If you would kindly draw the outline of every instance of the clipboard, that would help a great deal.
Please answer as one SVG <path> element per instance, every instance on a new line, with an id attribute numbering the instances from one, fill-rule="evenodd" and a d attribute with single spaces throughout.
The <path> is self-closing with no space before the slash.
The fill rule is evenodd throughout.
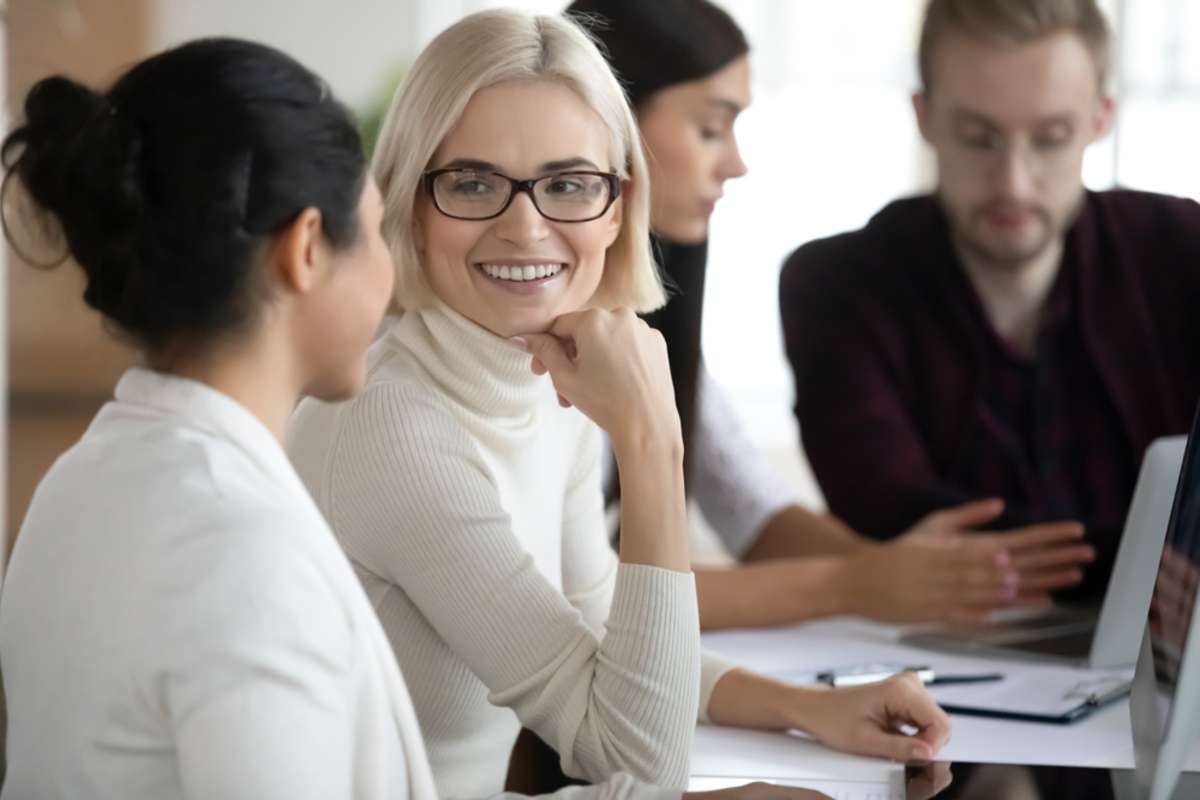
<path id="1" fill-rule="evenodd" d="M 1132 675 L 1130 670 L 1097 673 L 1064 669 L 1041 671 L 1018 671 L 993 686 L 960 686 L 930 687 L 932 696 L 947 713 L 1050 724 L 1066 725 L 1087 717 L 1095 711 L 1121 699 L 1129 693 L 1132 683 Z"/>

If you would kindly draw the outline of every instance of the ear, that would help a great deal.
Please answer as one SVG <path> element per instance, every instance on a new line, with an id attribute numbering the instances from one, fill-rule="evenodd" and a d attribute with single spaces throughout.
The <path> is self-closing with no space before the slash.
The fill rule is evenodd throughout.
<path id="1" fill-rule="evenodd" d="M 931 123 L 930 118 L 931 112 L 929 95 L 924 91 L 913 93 L 911 100 L 915 114 L 920 134 L 925 141 L 932 144 L 931 135 Z"/>
<path id="2" fill-rule="evenodd" d="M 1106 136 L 1112 128 L 1118 103 L 1115 98 L 1109 95 L 1104 95 L 1099 101 L 1094 121 L 1093 133 L 1091 141 L 1095 142 Z"/>
<path id="3" fill-rule="evenodd" d="M 286 290 L 303 294 L 310 292 L 316 283 L 325 258 L 326 249 L 321 226 L 322 221 L 321 212 L 315 208 L 310 207 L 303 210 L 289 226 L 277 234 L 274 252 L 274 265 L 278 279 Z"/>

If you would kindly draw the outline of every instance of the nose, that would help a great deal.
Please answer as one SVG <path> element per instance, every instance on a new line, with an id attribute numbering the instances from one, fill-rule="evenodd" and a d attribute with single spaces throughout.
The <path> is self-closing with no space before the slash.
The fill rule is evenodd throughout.
<path id="1" fill-rule="evenodd" d="M 998 169 L 998 182 L 1005 195 L 1018 200 L 1029 198 L 1034 194 L 1036 183 L 1034 156 L 1031 147 L 1011 146 L 1004 151 Z"/>
<path id="2" fill-rule="evenodd" d="M 731 137 L 720 165 L 720 179 L 724 180 L 741 177 L 747 173 L 748 169 L 743 159 L 736 139 Z"/>
<path id="3" fill-rule="evenodd" d="M 531 196 L 526 192 L 519 192 L 512 200 L 508 208 L 495 221 L 493 229 L 498 237 L 518 247 L 524 247 L 543 240 L 550 234 L 547 220 L 541 215 L 534 204 Z"/>

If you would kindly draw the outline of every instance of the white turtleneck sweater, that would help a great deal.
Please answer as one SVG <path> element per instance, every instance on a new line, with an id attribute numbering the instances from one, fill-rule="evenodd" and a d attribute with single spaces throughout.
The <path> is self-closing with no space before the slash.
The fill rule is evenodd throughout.
<path id="1" fill-rule="evenodd" d="M 356 400 L 335 406 L 306 400 L 293 419 L 287 445 L 295 465 L 352 561 L 394 647 L 413 698 L 440 794 L 451 797 L 487 795 L 502 789 L 513 742 L 524 723 L 559 751 L 564 772 L 595 781 L 622 770 L 653 783 L 680 787 L 686 783 L 694 722 L 728 664 L 706 656 L 703 678 L 693 575 L 645 566 L 619 564 L 605 536 L 599 430 L 577 410 L 559 408 L 549 378 L 532 374 L 528 354 L 444 306 L 406 313 L 372 349 L 366 388 Z"/>

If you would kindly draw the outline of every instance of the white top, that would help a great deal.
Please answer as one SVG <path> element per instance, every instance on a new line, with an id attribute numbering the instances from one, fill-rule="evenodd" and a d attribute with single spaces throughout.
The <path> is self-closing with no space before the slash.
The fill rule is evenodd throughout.
<path id="1" fill-rule="evenodd" d="M 252 414 L 227 396 L 196 382 L 133 368 L 78 443 L 60 458 L 39 486 L 15 547 L 0 601 L 0 648 L 9 717 L 5 798 L 369 798 L 432 797 L 433 787 L 411 704 L 384 637 L 342 553 L 271 433 Z"/>
<path id="2" fill-rule="evenodd" d="M 356 400 L 335 407 L 307 400 L 296 413 L 287 443 L 295 464 L 349 555 L 390 637 L 413 695 L 439 789 L 446 796 L 484 795 L 502 787 L 512 746 L 522 723 L 558 749 L 566 773 L 595 781 L 621 769 L 659 785 L 684 786 L 697 710 L 728 664 L 710 659 L 701 686 L 698 620 L 693 575 L 645 566 L 619 565 L 604 533 L 598 429 L 577 410 L 559 408 L 549 377 L 533 375 L 528 354 L 445 307 L 407 312 L 372 349 L 367 387 Z"/>
<path id="3" fill-rule="evenodd" d="M 702 362 L 698 371 L 696 409 L 688 456 L 691 483 L 689 493 L 709 525 L 732 555 L 740 559 L 755 542 L 768 522 L 787 507 L 802 504 L 799 493 L 771 467 L 746 434 L 729 399 Z M 611 455 L 604 460 L 604 486 L 612 479 L 613 460 Z"/>
<path id="4" fill-rule="evenodd" d="M 350 566 L 271 433 L 249 412 L 230 398 L 200 383 L 134 368 L 127 373 L 79 443 L 62 456 L 39 486 L 17 542 L 0 599 L 0 648 L 9 712 L 5 798 L 197 798 L 223 800 L 433 799 L 434 786 L 412 705 L 384 635 Z M 587 791 L 582 797 L 659 797 L 662 793 L 625 778 Z"/>

